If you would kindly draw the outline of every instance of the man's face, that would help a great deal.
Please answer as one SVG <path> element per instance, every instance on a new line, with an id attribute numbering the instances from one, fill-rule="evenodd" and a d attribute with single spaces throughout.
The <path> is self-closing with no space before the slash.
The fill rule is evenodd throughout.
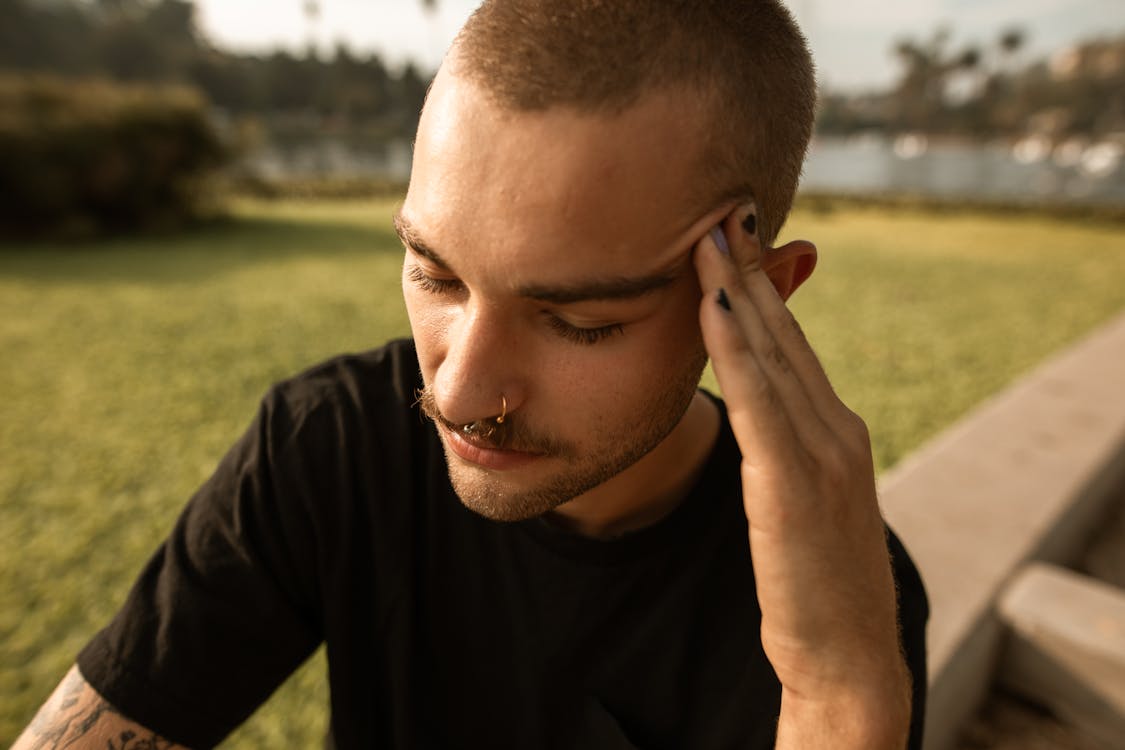
<path id="1" fill-rule="evenodd" d="M 411 184 L 397 224 L 406 246 L 402 285 L 426 388 L 423 405 L 438 424 L 454 488 L 467 506 L 493 519 L 516 520 L 541 514 L 618 476 L 622 470 L 659 472 L 661 467 L 636 463 L 676 428 L 695 392 L 705 357 L 698 327 L 699 290 L 690 261 L 690 249 L 715 219 L 698 211 L 699 115 L 689 97 L 651 96 L 619 116 L 585 115 L 562 109 L 525 113 L 503 110 L 446 65 L 435 80 L 418 129 Z M 474 434 L 466 435 L 460 426 L 480 420 Z M 504 424 L 494 423 L 506 405 Z"/>

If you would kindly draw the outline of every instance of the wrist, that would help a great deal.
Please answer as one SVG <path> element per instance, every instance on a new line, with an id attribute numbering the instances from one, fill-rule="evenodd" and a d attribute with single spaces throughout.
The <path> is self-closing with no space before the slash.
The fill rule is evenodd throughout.
<path id="1" fill-rule="evenodd" d="M 851 686 L 826 697 L 805 696 L 783 689 L 778 727 L 777 749 L 801 748 L 805 750 L 860 748 L 867 750 L 902 750 L 906 747 L 911 717 L 911 693 L 908 682 L 905 687 L 895 679 L 878 685 Z"/>

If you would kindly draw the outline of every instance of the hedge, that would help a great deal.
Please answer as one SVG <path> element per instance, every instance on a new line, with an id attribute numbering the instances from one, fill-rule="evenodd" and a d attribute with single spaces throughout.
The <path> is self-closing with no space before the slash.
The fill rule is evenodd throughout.
<path id="1" fill-rule="evenodd" d="M 208 116 L 206 101 L 194 90 L 177 86 L 145 87 L 94 80 L 66 80 L 52 77 L 0 76 L 0 233 L 7 235 L 81 236 L 177 225 L 197 214 L 209 179 L 231 156 Z"/>

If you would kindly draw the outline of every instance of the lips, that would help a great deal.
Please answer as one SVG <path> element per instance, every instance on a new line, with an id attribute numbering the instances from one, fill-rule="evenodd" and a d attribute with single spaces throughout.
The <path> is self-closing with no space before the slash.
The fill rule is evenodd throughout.
<path id="1" fill-rule="evenodd" d="M 500 471 L 519 468 L 544 457 L 543 454 L 512 450 L 499 449 L 489 444 L 468 439 L 461 432 L 442 425 L 441 429 L 445 433 L 447 445 L 452 452 L 464 461 L 489 469 Z"/>

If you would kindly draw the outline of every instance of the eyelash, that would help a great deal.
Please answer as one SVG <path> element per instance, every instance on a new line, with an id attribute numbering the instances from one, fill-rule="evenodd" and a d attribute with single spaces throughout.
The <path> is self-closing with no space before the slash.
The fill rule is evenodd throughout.
<path id="1" fill-rule="evenodd" d="M 433 294 L 444 294 L 456 291 L 460 288 L 460 282 L 451 280 L 434 278 L 426 274 L 417 266 L 411 266 L 408 271 L 408 277 L 410 281 L 423 291 Z"/>
<path id="2" fill-rule="evenodd" d="M 551 328 L 562 337 L 574 343 L 585 345 L 593 345 L 614 335 L 623 333 L 623 324 L 614 324 L 593 328 L 585 328 L 572 325 L 551 314 L 548 319 Z"/>
<path id="3" fill-rule="evenodd" d="M 548 314 L 548 322 L 553 331 L 568 341 L 583 345 L 593 345 L 614 335 L 623 334 L 624 324 L 613 324 L 592 328 L 584 328 L 570 324 L 556 316 Z M 451 293 L 462 288 L 459 281 L 435 278 L 425 274 L 417 265 L 408 270 L 408 279 L 422 291 L 436 295 Z"/>

